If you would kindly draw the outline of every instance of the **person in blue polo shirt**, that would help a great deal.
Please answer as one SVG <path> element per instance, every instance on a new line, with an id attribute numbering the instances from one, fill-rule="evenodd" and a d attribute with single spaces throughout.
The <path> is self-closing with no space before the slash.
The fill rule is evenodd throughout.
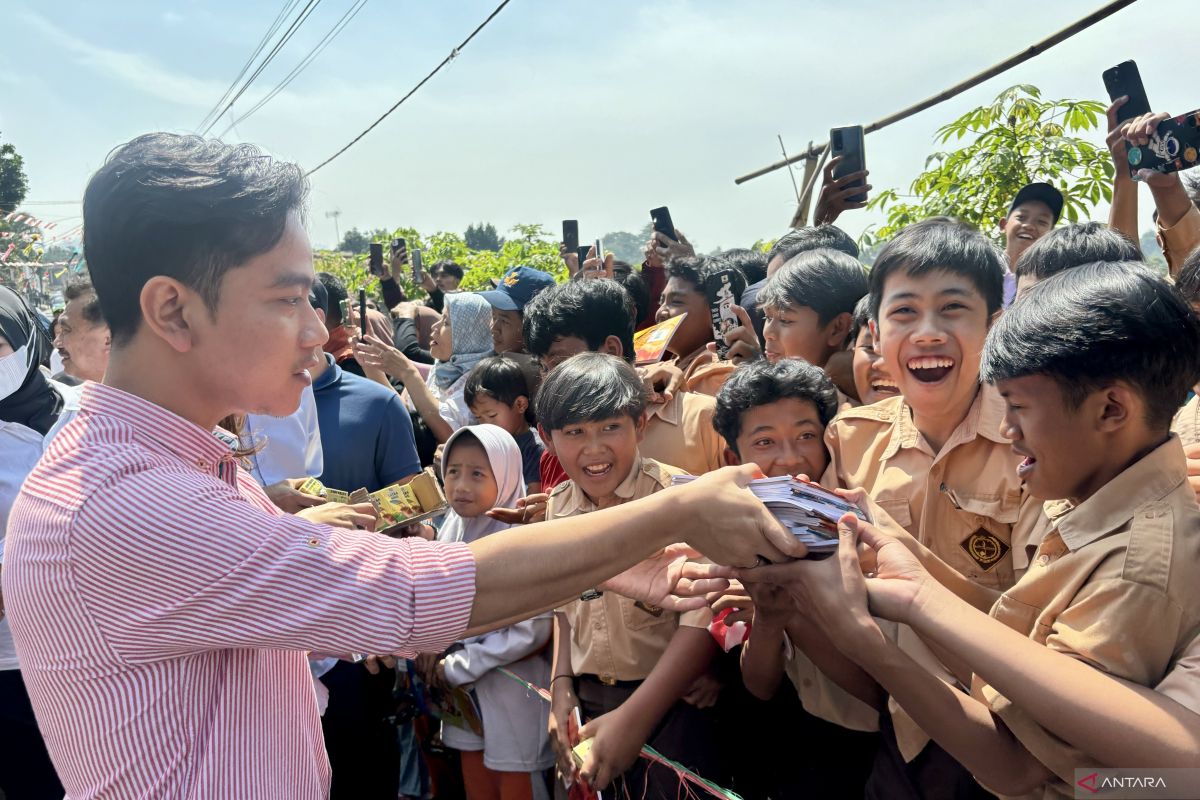
<path id="1" fill-rule="evenodd" d="M 539 293 L 555 284 L 555 279 L 551 274 L 525 266 L 517 266 L 508 271 L 499 282 L 495 290 L 479 293 L 492 307 L 491 332 L 495 353 L 525 353 L 523 334 L 523 312 L 526 305 Z"/>

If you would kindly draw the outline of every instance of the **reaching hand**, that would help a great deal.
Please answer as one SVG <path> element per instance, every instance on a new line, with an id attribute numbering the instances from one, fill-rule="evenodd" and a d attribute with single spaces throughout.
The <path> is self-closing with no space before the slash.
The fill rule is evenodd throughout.
<path id="1" fill-rule="evenodd" d="M 619 707 L 590 721 L 580 729 L 580 739 L 593 739 L 592 744 L 579 771 L 580 777 L 591 787 L 601 790 L 632 766 L 646 740 L 648 734 L 639 730 Z"/>
<path id="2" fill-rule="evenodd" d="M 577 252 L 568 249 L 565 243 L 560 243 L 559 250 L 560 257 L 567 267 L 569 278 L 574 278 L 579 271 L 580 267 Z"/>
<path id="3" fill-rule="evenodd" d="M 661 232 L 654 231 L 644 250 L 646 262 L 653 267 L 662 267 L 674 257 L 695 256 L 695 250 L 682 231 L 676 228 L 675 233 L 679 240 L 675 241 Z"/>
<path id="4" fill-rule="evenodd" d="M 772 563 L 805 557 L 808 549 L 777 520 L 747 488 L 750 481 L 762 475 L 756 465 L 749 464 L 736 467 L 728 467 L 708 473 L 687 484 L 670 489 L 679 493 L 682 508 L 690 510 L 696 517 L 685 534 L 689 543 L 711 560 L 719 564 L 742 567 L 754 566 L 762 559 Z"/>
<path id="5" fill-rule="evenodd" d="M 1131 144 L 1140 147 L 1148 145 L 1159 124 L 1171 116 L 1166 112 L 1152 112 L 1130 120 L 1124 125 L 1123 134 L 1127 145 Z M 1171 185 L 1179 182 L 1178 173 L 1163 173 L 1156 170 L 1146 169 L 1140 169 L 1135 172 L 1137 180 L 1143 181 L 1153 188 Z"/>
<path id="6" fill-rule="evenodd" d="M 736 365 L 758 359 L 762 352 L 756 331 L 748 312 L 741 306 L 735 304 L 730 307 L 740 321 L 739 325 L 727 331 L 723 337 L 728 348 L 725 359 Z M 707 348 L 714 353 L 718 352 L 716 342 L 709 342 Z"/>
<path id="7" fill-rule="evenodd" d="M 397 663 L 395 657 L 388 655 L 370 655 L 364 661 L 364 666 L 369 674 L 374 675 L 379 674 L 381 667 L 385 669 L 394 669 Z"/>
<path id="8" fill-rule="evenodd" d="M 355 504 L 327 503 L 299 510 L 296 515 L 315 523 L 345 529 L 375 531 L 378 519 L 374 506 L 369 502 Z"/>
<path id="9" fill-rule="evenodd" d="M 498 507 L 485 512 L 485 515 L 491 518 L 510 525 L 525 524 L 544 521 L 546 513 L 546 507 L 549 495 L 545 493 L 537 493 L 517 500 L 517 508 L 513 509 Z"/>
<path id="10" fill-rule="evenodd" d="M 303 481 L 299 479 L 286 479 L 276 483 L 270 484 L 263 487 L 269 499 L 278 507 L 286 513 L 296 514 L 303 509 L 321 505 L 326 502 L 323 498 L 299 492 L 298 487 Z"/>
<path id="11" fill-rule="evenodd" d="M 573 730 L 573 714 L 579 703 L 571 685 L 570 678 L 565 677 L 553 682 L 551 706 L 548 727 L 549 739 L 556 756 L 557 767 L 560 775 L 568 779 L 577 773 L 571 750 L 578 740 L 578 732 Z"/>
<path id="12" fill-rule="evenodd" d="M 866 207 L 867 201 L 849 201 L 851 196 L 868 192 L 874 187 L 864 183 L 869 171 L 863 170 L 847 174 L 839 178 L 834 178 L 833 173 L 836 166 L 843 160 L 844 156 L 838 156 L 829 160 L 824 168 L 823 183 L 814 214 L 814 225 L 833 224 L 843 211 Z M 850 186 L 850 184 L 862 180 L 862 185 Z"/>
<path id="13" fill-rule="evenodd" d="M 365 338 L 355 342 L 354 347 L 355 358 L 364 369 L 376 369 L 404 382 L 414 379 L 420 380 L 420 374 L 413 363 L 403 353 L 372 335 L 368 334 Z"/>
<path id="14" fill-rule="evenodd" d="M 683 597 L 675 592 L 684 575 L 684 568 L 691 558 L 699 558 L 700 554 L 685 544 L 673 544 L 596 587 L 603 591 L 609 591 L 674 612 L 682 612 L 704 608 L 707 604 L 702 596 Z M 708 580 L 708 585 L 714 587 L 724 583 L 723 579 L 689 579 L 688 587 L 691 592 L 703 587 L 699 581 Z"/>
<path id="15" fill-rule="evenodd" d="M 610 279 L 614 277 L 613 268 L 614 256 L 611 252 L 605 255 L 602 261 L 594 245 L 588 250 L 588 255 L 582 266 L 582 272 L 579 277 L 583 279 L 597 279 L 601 278 Z"/>
<path id="16" fill-rule="evenodd" d="M 664 362 L 657 363 L 637 368 L 647 392 L 649 403 L 653 405 L 665 404 L 671 401 L 676 393 L 684 388 L 684 372 L 673 364 Z"/>

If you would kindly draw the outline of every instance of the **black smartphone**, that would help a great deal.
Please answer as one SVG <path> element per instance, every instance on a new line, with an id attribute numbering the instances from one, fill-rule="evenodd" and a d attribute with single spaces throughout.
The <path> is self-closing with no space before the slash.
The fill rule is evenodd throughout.
<path id="1" fill-rule="evenodd" d="M 383 243 L 373 242 L 369 246 L 369 270 L 371 274 L 377 277 L 386 277 L 389 273 L 384 263 L 383 254 Z"/>
<path id="2" fill-rule="evenodd" d="M 710 310 L 713 333 L 719 357 L 724 359 L 729 349 L 724 337 L 727 332 L 741 324 L 737 316 L 731 307 L 739 301 L 747 285 L 743 273 L 735 269 L 724 269 L 707 276 L 704 289 Z"/>
<path id="3" fill-rule="evenodd" d="M 399 264 L 408 264 L 408 258 L 406 240 L 403 238 L 397 238 L 392 240 L 391 245 L 391 252 L 393 259 L 399 257 Z"/>
<path id="4" fill-rule="evenodd" d="M 1138 147 L 1127 143 L 1127 153 L 1131 174 L 1135 176 L 1139 170 L 1147 169 L 1163 173 L 1177 172 L 1195 167 L 1200 163 L 1200 108 L 1160 122 L 1146 145 Z"/>
<path id="5" fill-rule="evenodd" d="M 650 215 L 653 222 L 653 230 L 662 234 L 674 241 L 679 241 L 675 230 L 668 208 L 664 206 L 650 210 Z"/>
<path id="6" fill-rule="evenodd" d="M 367 293 L 364 287 L 358 290 L 359 320 L 359 324 L 361 336 L 365 338 L 367 334 Z"/>
<path id="7" fill-rule="evenodd" d="M 581 245 L 583 246 L 578 246 L 576 250 L 577 254 L 579 269 L 582 270 L 584 262 L 587 260 L 591 247 L 588 245 Z"/>
<path id="8" fill-rule="evenodd" d="M 1137 65 L 1132 59 L 1105 70 L 1102 75 L 1103 81 L 1111 102 L 1122 96 L 1128 96 L 1126 103 L 1117 110 L 1117 122 L 1121 123 L 1150 112 L 1151 110 Z"/>
<path id="9" fill-rule="evenodd" d="M 562 241 L 568 252 L 577 251 L 579 246 L 579 232 L 577 220 L 562 220 Z"/>
<path id="10" fill-rule="evenodd" d="M 842 156 L 843 160 L 834 168 L 832 175 L 836 180 L 849 174 L 865 170 L 865 160 L 864 137 L 862 125 L 830 129 L 830 158 Z M 846 197 L 849 202 L 866 202 L 867 196 L 865 191 Z M 863 178 L 846 185 L 850 188 L 866 186 Z"/>
<path id="11" fill-rule="evenodd" d="M 419 285 L 424 281 L 424 273 L 422 253 L 419 249 L 412 250 L 412 271 L 414 282 Z"/>

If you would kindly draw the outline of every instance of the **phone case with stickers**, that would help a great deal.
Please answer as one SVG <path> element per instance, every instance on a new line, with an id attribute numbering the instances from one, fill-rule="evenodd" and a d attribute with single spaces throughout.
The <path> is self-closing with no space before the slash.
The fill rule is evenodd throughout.
<path id="1" fill-rule="evenodd" d="M 704 289 L 710 310 L 712 327 L 719 357 L 724 359 L 729 349 L 724 337 L 726 333 L 739 325 L 740 321 L 731 307 L 739 301 L 746 287 L 745 277 L 740 271 L 733 269 L 724 269 L 710 275 L 706 280 Z"/>
<path id="2" fill-rule="evenodd" d="M 1139 170 L 1148 169 L 1163 173 L 1177 172 L 1195 167 L 1200 160 L 1200 109 L 1162 121 L 1157 127 L 1148 144 L 1141 146 L 1127 145 L 1127 156 L 1131 173 L 1135 178 Z"/>

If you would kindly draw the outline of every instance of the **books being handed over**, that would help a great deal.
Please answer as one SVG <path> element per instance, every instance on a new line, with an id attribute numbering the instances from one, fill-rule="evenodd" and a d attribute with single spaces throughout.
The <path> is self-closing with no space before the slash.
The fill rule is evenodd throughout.
<path id="1" fill-rule="evenodd" d="M 329 502 L 350 503 L 370 502 L 374 506 L 379 517 L 378 532 L 389 533 L 392 529 L 424 521 L 443 512 L 449 507 L 440 485 L 431 468 L 428 468 L 405 483 L 398 483 L 370 493 L 364 487 L 349 493 L 344 491 L 325 487 L 315 478 L 310 478 L 300 485 L 298 490 L 306 494 L 323 497 Z"/>
<path id="2" fill-rule="evenodd" d="M 677 330 L 687 315 L 687 311 L 685 313 L 639 331 L 634 334 L 635 366 L 644 366 L 661 361 L 666 353 L 666 349 Z"/>
<path id="3" fill-rule="evenodd" d="M 805 544 L 811 554 L 822 556 L 835 552 L 838 546 L 837 522 L 844 514 L 851 513 L 866 521 L 870 521 L 862 511 L 839 496 L 815 483 L 788 476 L 752 480 L 748 487 L 783 525 Z M 676 486 L 696 479 L 692 475 L 677 475 L 672 480 Z"/>

